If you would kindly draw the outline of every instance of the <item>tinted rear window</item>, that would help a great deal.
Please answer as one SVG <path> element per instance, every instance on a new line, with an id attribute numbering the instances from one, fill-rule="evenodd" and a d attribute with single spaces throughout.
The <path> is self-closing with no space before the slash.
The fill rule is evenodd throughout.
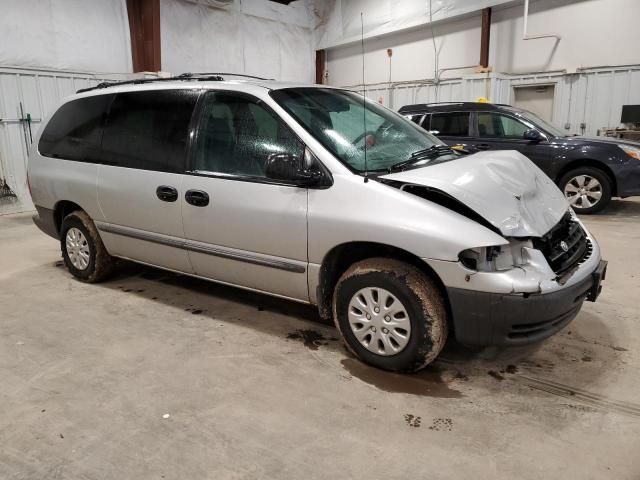
<path id="1" fill-rule="evenodd" d="M 98 95 L 74 100 L 62 105 L 53 116 L 42 133 L 38 146 L 38 151 L 44 156 L 80 161 L 94 162 L 98 160 L 102 133 L 102 125 L 105 113 L 114 95 Z"/>
<path id="2" fill-rule="evenodd" d="M 432 114 L 430 129 L 431 133 L 437 136 L 468 136 L 469 128 L 469 112 L 451 112 L 449 113 L 436 113 Z"/>
<path id="3" fill-rule="evenodd" d="M 169 172 L 183 172 L 188 136 L 189 125 L 199 92 L 192 90 L 155 90 L 140 92 L 129 92 L 118 94 L 113 102 L 105 124 L 102 145 L 102 161 L 107 164 L 131 168 Z"/>

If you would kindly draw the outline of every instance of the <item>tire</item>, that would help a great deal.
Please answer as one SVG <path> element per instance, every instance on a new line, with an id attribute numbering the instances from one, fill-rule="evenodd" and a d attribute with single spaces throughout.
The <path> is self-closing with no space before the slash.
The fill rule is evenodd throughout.
<path id="1" fill-rule="evenodd" d="M 600 211 L 608 205 L 611 199 L 612 193 L 612 183 L 608 175 L 603 171 L 597 168 L 585 166 L 576 168 L 563 175 L 559 182 L 559 186 L 562 191 L 576 213 L 581 214 L 592 214 Z M 588 188 L 594 181 L 598 183 L 592 185 L 596 188 Z M 594 203 L 596 193 L 601 195 Z"/>
<path id="2" fill-rule="evenodd" d="M 333 298 L 333 311 L 334 321 L 348 348 L 354 355 L 366 363 L 385 370 L 400 372 L 414 372 L 420 370 L 435 359 L 444 346 L 448 332 L 447 317 L 444 299 L 436 284 L 416 267 L 398 260 L 386 258 L 372 258 L 355 263 L 338 279 Z M 368 310 L 372 320 L 365 320 Z M 402 307 L 409 318 L 403 318 Z M 376 305 L 380 313 L 374 312 Z M 410 328 L 405 329 L 407 322 Z M 406 334 L 403 338 L 402 329 Z"/>
<path id="3" fill-rule="evenodd" d="M 109 255 L 92 220 L 84 211 L 74 211 L 66 216 L 63 220 L 61 230 L 61 251 L 65 265 L 72 275 L 83 282 L 92 283 L 103 281 L 112 273 L 115 263 L 115 259 Z M 75 253 L 81 249 L 83 253 Z"/>

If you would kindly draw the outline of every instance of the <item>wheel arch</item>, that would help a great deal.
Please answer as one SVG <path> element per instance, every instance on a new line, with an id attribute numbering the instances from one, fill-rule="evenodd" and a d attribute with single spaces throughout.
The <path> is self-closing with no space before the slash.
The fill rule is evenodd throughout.
<path id="1" fill-rule="evenodd" d="M 320 316 L 324 319 L 331 319 L 333 315 L 332 310 L 333 292 L 340 277 L 349 267 L 355 263 L 369 258 L 378 257 L 394 258 L 415 266 L 436 283 L 443 297 L 448 317 L 451 318 L 451 312 L 446 287 L 438 275 L 426 262 L 416 255 L 406 250 L 391 245 L 374 242 L 353 241 L 334 246 L 324 257 L 320 268 L 317 291 L 317 305 Z M 448 323 L 452 325 L 453 321 Z"/>
<path id="2" fill-rule="evenodd" d="M 618 190 L 616 177 L 610 167 L 601 161 L 588 158 L 580 158 L 571 161 L 560 170 L 556 177 L 555 182 L 561 189 L 560 181 L 566 174 L 572 170 L 582 167 L 589 167 L 598 169 L 605 173 L 609 179 L 611 183 L 612 196 L 617 196 L 617 190 Z"/>
<path id="3" fill-rule="evenodd" d="M 61 200 L 56 203 L 54 207 L 54 220 L 56 229 L 58 234 L 60 234 L 62 226 L 63 221 L 66 216 L 74 211 L 80 210 L 81 211 L 85 211 L 81 206 L 74 202 L 66 200 Z"/>

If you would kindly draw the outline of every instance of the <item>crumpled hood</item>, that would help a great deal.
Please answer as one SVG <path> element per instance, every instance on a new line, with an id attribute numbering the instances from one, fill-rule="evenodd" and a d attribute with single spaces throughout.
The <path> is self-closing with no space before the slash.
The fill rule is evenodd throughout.
<path id="1" fill-rule="evenodd" d="M 421 185 L 442 191 L 469 207 L 498 229 L 505 237 L 538 237 L 543 235 L 556 225 L 568 209 L 569 205 L 561 191 L 544 173 L 527 158 L 517 151 L 488 151 L 466 156 L 455 160 L 382 176 L 380 178 L 416 185 Z"/>

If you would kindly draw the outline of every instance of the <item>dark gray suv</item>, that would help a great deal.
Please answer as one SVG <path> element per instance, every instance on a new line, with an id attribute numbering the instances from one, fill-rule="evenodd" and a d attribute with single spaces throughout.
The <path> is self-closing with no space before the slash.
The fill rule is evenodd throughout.
<path id="1" fill-rule="evenodd" d="M 460 145 L 466 150 L 472 153 L 483 150 L 517 150 L 526 156 L 545 172 L 559 186 L 576 212 L 588 214 L 598 212 L 608 204 L 612 196 L 623 197 L 640 195 L 640 143 L 604 137 L 590 138 L 570 135 L 536 116 L 531 112 L 506 105 L 470 102 L 466 103 L 440 103 L 409 105 L 402 107 L 399 112 L 450 145 Z"/>

